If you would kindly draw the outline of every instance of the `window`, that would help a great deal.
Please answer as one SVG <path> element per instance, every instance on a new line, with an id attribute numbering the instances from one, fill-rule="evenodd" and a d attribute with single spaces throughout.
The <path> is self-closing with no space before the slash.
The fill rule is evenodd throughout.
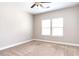
<path id="1" fill-rule="evenodd" d="M 63 18 L 54 18 L 56 19 L 52 19 L 52 36 L 63 36 Z"/>
<path id="2" fill-rule="evenodd" d="M 42 35 L 50 35 L 50 19 L 45 19 L 47 20 L 42 20 Z"/>
<path id="3" fill-rule="evenodd" d="M 56 36 L 63 36 L 63 18 L 53 18 L 55 19 L 50 19 L 42 20 L 42 33 L 41 31 L 42 35 L 47 35 L 51 36 L 49 35 Z"/>

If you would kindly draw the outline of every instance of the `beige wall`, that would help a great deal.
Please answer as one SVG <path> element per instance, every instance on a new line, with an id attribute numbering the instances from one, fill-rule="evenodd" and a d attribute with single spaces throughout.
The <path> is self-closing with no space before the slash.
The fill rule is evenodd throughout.
<path id="1" fill-rule="evenodd" d="M 34 16 L 34 33 L 33 38 L 36 39 L 50 40 L 61 42 L 63 42 L 74 43 L 79 44 L 79 34 L 78 36 L 79 32 L 79 29 L 78 31 L 79 27 L 79 16 L 78 18 L 79 14 L 79 7 L 77 6 L 75 7 L 73 7 L 59 10 L 55 11 L 52 11 L 47 13 L 39 14 Z M 63 17 L 64 19 L 64 37 L 58 37 L 46 36 L 42 36 L 41 33 L 41 20 L 43 19 L 47 19 L 51 18 L 49 19 L 54 18 L 56 17 Z"/>
<path id="2" fill-rule="evenodd" d="M 6 4 L 2 3 L 3 5 L 0 4 L 0 48 L 7 47 L 7 46 L 15 44 L 21 42 L 29 40 L 33 39 L 32 38 L 32 27 L 33 21 L 32 23 L 33 19 L 32 21 L 32 15 L 28 13 L 21 9 L 24 7 L 21 5 L 17 6 L 19 5 L 15 5 L 13 2 L 14 5 L 13 6 L 11 2 L 9 5 L 9 3 L 5 5 Z"/>

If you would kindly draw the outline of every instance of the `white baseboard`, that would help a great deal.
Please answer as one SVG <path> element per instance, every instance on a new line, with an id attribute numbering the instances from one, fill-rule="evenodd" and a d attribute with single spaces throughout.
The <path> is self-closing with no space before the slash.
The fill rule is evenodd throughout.
<path id="1" fill-rule="evenodd" d="M 18 43 L 7 46 L 0 48 L 0 51 L 6 49 L 16 46 L 26 43 L 31 41 L 33 40 L 26 40 L 28 41 L 18 42 Z"/>
<path id="2" fill-rule="evenodd" d="M 34 40 L 47 42 L 51 42 L 52 43 L 65 45 L 72 46 L 79 47 L 79 44 L 70 43 L 64 42 L 62 42 L 52 41 L 40 39 L 32 39 Z"/>
<path id="3" fill-rule="evenodd" d="M 76 44 L 63 42 L 52 41 L 40 39 L 34 39 L 30 40 L 29 40 L 21 42 L 7 46 L 0 48 L 0 51 L 6 49 L 16 46 L 29 42 L 33 40 L 42 41 L 47 42 L 49 42 L 57 44 L 61 44 L 66 45 L 79 47 L 79 44 Z"/>

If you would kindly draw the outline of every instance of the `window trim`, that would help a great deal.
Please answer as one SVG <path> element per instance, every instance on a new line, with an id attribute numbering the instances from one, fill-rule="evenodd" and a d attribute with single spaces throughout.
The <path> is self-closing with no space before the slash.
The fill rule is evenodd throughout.
<path id="1" fill-rule="evenodd" d="M 41 24 L 41 35 L 44 36 L 51 36 L 51 19 L 42 19 Z M 49 26 L 50 30 L 50 34 L 48 35 L 43 35 L 42 32 L 42 21 L 44 20 L 50 20 L 50 28 Z"/>
<path id="2" fill-rule="evenodd" d="M 41 23 L 41 34 L 42 36 L 46 36 L 57 37 L 64 37 L 64 18 L 63 20 L 63 27 L 52 27 L 52 20 L 55 19 L 63 18 L 64 17 L 56 17 L 58 18 L 54 18 L 46 19 L 41 19 L 44 20 L 50 20 L 50 35 L 42 35 L 42 20 Z M 58 35 L 54 36 L 52 34 L 52 29 L 55 28 L 63 28 L 63 35 L 61 36 L 56 36 Z"/>

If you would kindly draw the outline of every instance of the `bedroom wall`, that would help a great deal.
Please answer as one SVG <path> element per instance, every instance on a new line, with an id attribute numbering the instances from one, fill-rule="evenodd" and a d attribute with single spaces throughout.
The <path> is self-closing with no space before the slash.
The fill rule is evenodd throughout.
<path id="1" fill-rule="evenodd" d="M 59 10 L 49 12 L 40 14 L 34 16 L 34 33 L 33 38 L 36 39 L 40 39 L 52 41 L 63 42 L 70 43 L 79 44 L 79 29 L 78 31 L 79 27 L 78 24 L 79 26 L 79 16 L 78 18 L 79 14 L 79 6 L 75 6 L 77 7 L 72 7 Z M 64 36 L 62 37 L 58 37 L 46 36 L 42 36 L 41 33 L 41 21 L 42 19 L 46 19 L 57 18 L 58 17 L 63 17 L 64 19 Z"/>
<path id="2" fill-rule="evenodd" d="M 32 15 L 24 11 L 24 6 L 25 8 L 24 4 L 20 3 L 0 3 L 0 48 L 3 48 L 8 46 L 11 45 L 21 42 L 27 41 L 32 39 L 32 25 L 33 23 L 32 20 L 33 22 Z"/>

